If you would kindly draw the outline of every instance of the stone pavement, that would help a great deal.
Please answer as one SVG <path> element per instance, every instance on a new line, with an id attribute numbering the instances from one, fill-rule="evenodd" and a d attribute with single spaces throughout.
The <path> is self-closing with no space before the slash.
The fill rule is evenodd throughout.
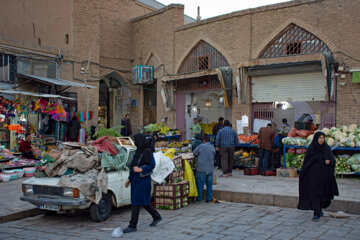
<path id="1" fill-rule="evenodd" d="M 27 210 L 35 208 L 34 207 L 31 203 L 21 201 L 20 198 L 23 195 L 22 190 L 22 182 L 30 178 L 20 178 L 20 179 L 8 181 L 9 182 L 0 182 L 0 217 Z"/>
<path id="2" fill-rule="evenodd" d="M 202 239 L 206 240 L 217 239 L 255 239 L 291 239 L 295 240 L 306 239 L 324 239 L 328 240 L 343 239 L 360 239 L 360 215 L 350 215 L 350 219 L 337 219 L 329 217 L 327 213 L 317 222 L 311 222 L 312 212 L 286 208 L 226 202 L 213 204 L 202 202 L 189 204 L 188 207 L 173 211 L 169 210 L 160 210 L 163 220 L 157 227 L 148 227 L 152 217 L 142 208 L 137 232 L 122 235 L 122 239 L 138 239 L 142 240 L 149 239 L 172 239 L 176 240 L 193 239 Z M 87 213 L 75 214 L 59 214 L 55 216 L 38 216 L 0 224 L 0 239 L 112 239 L 111 234 L 115 227 L 126 227 L 130 218 L 130 207 L 116 210 L 108 220 L 102 223 L 91 222 Z"/>
<path id="3" fill-rule="evenodd" d="M 217 177 L 217 184 L 213 186 L 214 197 L 218 199 L 234 202 L 257 204 L 264 205 L 285 207 L 296 208 L 298 200 L 298 184 L 299 178 L 284 178 L 272 176 L 263 176 L 259 175 L 249 176 L 243 174 L 243 171 L 239 171 L 233 170 L 233 176 L 224 178 L 220 177 Z M 355 178 L 342 178 L 337 179 L 340 195 L 341 196 L 336 196 L 329 209 L 326 210 L 334 212 L 341 211 L 356 214 L 360 214 L 360 177 Z M 218 170 L 214 173 L 218 176 L 222 173 Z"/>

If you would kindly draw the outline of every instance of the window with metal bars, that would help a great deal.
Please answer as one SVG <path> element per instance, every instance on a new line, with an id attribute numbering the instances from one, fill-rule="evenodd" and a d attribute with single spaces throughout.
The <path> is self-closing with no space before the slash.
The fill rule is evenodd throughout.
<path id="1" fill-rule="evenodd" d="M 214 69 L 220 67 L 230 66 L 229 65 L 225 57 L 215 48 L 209 44 L 201 40 L 191 51 L 183 62 L 179 71 L 179 73 L 188 73 L 197 71 L 201 70 Z"/>
<path id="2" fill-rule="evenodd" d="M 330 52 L 330 50 L 326 44 L 317 37 L 311 33 L 300 27 L 294 24 L 291 24 L 273 40 L 270 43 L 262 53 L 260 58 L 268 58 L 286 56 L 290 55 L 309 54 Z"/>

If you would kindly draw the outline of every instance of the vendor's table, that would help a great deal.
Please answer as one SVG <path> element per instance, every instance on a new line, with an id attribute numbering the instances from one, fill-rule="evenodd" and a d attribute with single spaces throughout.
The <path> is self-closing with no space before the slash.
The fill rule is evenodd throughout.
<path id="1" fill-rule="evenodd" d="M 15 169 L 20 168 L 30 167 L 34 167 L 37 163 L 38 162 L 37 160 L 29 159 L 22 159 L 23 163 L 23 165 L 14 165 L 1 163 L 0 166 L 0 171 Z M 9 163 L 11 161 L 10 159 Z"/>
<path id="2" fill-rule="evenodd" d="M 287 145 L 283 144 L 283 166 L 286 167 L 286 149 L 289 148 L 299 148 L 306 149 L 309 147 L 307 146 L 299 146 Z M 360 148 L 356 148 L 342 147 L 331 147 L 332 152 L 333 151 L 335 150 L 348 151 L 359 151 L 360 153 Z M 353 173 L 356 175 L 360 175 L 360 173 Z"/>
<path id="3" fill-rule="evenodd" d="M 168 139 L 168 140 L 169 145 L 171 143 L 171 139 L 176 139 L 179 143 L 180 139 L 180 135 L 174 135 L 172 136 L 162 136 L 158 138 L 161 139 Z"/>

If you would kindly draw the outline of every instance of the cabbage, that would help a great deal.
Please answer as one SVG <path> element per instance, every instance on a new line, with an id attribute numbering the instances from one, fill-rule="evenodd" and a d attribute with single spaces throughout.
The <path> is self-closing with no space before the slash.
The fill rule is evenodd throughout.
<path id="1" fill-rule="evenodd" d="M 304 138 L 299 138 L 298 140 L 297 138 L 296 145 L 301 146 L 306 146 L 307 144 L 307 140 L 303 139 Z"/>
<path id="2" fill-rule="evenodd" d="M 357 141 L 356 143 L 356 147 L 360 147 L 360 141 Z"/>
<path id="3" fill-rule="evenodd" d="M 348 140 L 349 142 L 348 138 L 340 138 L 340 144 L 345 144 Z"/>
<path id="4" fill-rule="evenodd" d="M 349 134 L 348 138 L 352 141 L 354 141 L 355 137 L 355 135 L 351 134 Z"/>
<path id="5" fill-rule="evenodd" d="M 355 128 L 355 134 L 359 134 L 360 132 L 360 128 L 359 126 L 356 130 Z"/>
<path id="6" fill-rule="evenodd" d="M 309 141 L 312 141 L 314 136 L 314 134 L 310 135 L 307 137 L 308 142 Z"/>
<path id="7" fill-rule="evenodd" d="M 335 140 L 332 138 L 328 138 L 327 140 L 327 144 L 330 146 L 334 146 L 335 144 Z"/>
<path id="8" fill-rule="evenodd" d="M 331 134 L 337 131 L 338 130 L 340 130 L 338 128 L 334 127 L 333 126 L 330 130 L 330 132 Z"/>
<path id="9" fill-rule="evenodd" d="M 346 126 L 341 126 L 340 129 L 342 132 L 347 133 L 348 131 L 348 127 Z"/>
<path id="10" fill-rule="evenodd" d="M 355 132 L 355 131 L 357 128 L 357 124 L 352 124 L 348 127 L 348 131 L 351 132 Z"/>
<path id="11" fill-rule="evenodd" d="M 326 136 L 330 135 L 330 129 L 326 128 L 323 128 L 322 131 Z"/>
<path id="12" fill-rule="evenodd" d="M 345 145 L 348 147 L 355 147 L 355 143 L 349 140 L 345 142 Z"/>

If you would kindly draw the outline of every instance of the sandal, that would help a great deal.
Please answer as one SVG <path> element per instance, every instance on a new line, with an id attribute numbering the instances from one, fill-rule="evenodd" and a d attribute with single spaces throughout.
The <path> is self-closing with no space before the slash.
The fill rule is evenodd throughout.
<path id="1" fill-rule="evenodd" d="M 225 174 L 220 174 L 219 177 L 224 177 L 224 178 L 228 176 Z"/>
<path id="2" fill-rule="evenodd" d="M 228 176 L 232 176 L 232 173 L 228 173 Z"/>

